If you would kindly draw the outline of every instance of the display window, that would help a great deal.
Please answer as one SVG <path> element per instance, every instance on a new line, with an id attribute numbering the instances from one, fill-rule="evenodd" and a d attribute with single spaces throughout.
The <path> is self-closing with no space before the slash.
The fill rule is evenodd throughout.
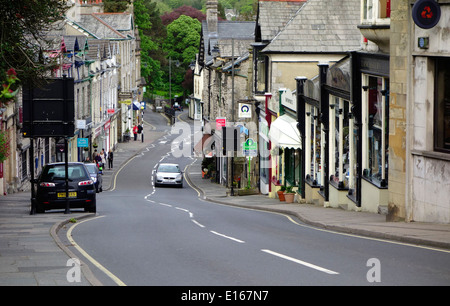
<path id="1" fill-rule="evenodd" d="M 363 80 L 366 83 L 363 86 L 365 99 L 363 110 L 363 135 L 363 177 L 379 187 L 387 187 L 388 149 L 388 120 L 389 100 L 388 96 L 389 90 L 389 79 L 385 78 L 368 75 L 364 75 Z"/>

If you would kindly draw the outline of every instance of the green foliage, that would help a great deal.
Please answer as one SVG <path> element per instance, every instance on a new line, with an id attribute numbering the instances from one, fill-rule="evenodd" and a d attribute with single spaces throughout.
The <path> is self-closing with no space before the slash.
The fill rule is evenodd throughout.
<path id="1" fill-rule="evenodd" d="M 2 17 L 0 20 L 0 72 L 3 72 L 0 76 L 0 84 L 5 84 L 6 72 L 9 68 L 14 68 L 17 73 L 19 79 L 24 83 L 32 85 L 38 85 L 42 83 L 47 71 L 53 67 L 54 63 L 47 59 L 43 55 L 43 50 L 50 50 L 48 39 L 43 35 L 49 30 L 55 27 L 55 23 L 63 18 L 65 11 L 68 7 L 64 1 L 56 0 L 42 0 L 38 1 L 32 0 L 11 1 L 7 0 L 0 0 L 0 14 Z"/>
<path id="2" fill-rule="evenodd" d="M 103 0 L 104 10 L 105 13 L 124 12 L 128 7 L 128 6 L 131 2 L 131 0 Z"/>
<path id="3" fill-rule="evenodd" d="M 8 135 L 7 137 L 7 132 L 3 130 L 0 130 L 0 163 L 2 163 L 8 158 L 10 149 Z"/>
<path id="4" fill-rule="evenodd" d="M 180 17 L 167 26 L 167 37 L 166 41 L 163 45 L 163 47 L 167 52 L 170 57 L 174 60 L 178 60 L 184 64 L 187 67 L 194 58 L 198 50 L 200 39 L 201 24 L 198 20 L 182 14 Z"/>

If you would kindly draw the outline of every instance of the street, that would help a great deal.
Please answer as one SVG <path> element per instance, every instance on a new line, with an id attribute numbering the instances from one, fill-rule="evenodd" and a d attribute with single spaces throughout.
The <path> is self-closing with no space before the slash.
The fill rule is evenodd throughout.
<path id="1" fill-rule="evenodd" d="M 336 233 L 313 228 L 283 215 L 222 205 L 202 200 L 193 186 L 185 180 L 183 188 L 154 187 L 151 179 L 154 166 L 160 162 L 174 162 L 180 164 L 181 169 L 188 169 L 194 158 L 186 156 L 175 158 L 171 152 L 172 141 L 180 135 L 170 135 L 170 128 L 159 114 L 147 112 L 143 120 L 150 123 L 159 131 L 169 132 L 134 157 L 119 170 L 110 190 L 99 194 L 97 198 L 97 216 L 77 224 L 70 232 L 72 239 L 90 257 L 83 259 L 91 268 L 96 277 L 105 285 L 192 286 L 291 286 L 312 285 L 323 286 L 346 285 L 450 285 L 450 253 Z M 144 133 L 151 133 L 147 125 Z M 184 144 L 191 145 L 188 139 Z"/>

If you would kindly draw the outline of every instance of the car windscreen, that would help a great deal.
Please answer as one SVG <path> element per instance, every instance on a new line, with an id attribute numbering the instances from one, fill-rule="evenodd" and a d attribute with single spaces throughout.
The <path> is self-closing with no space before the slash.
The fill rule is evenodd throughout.
<path id="1" fill-rule="evenodd" d="M 89 173 L 92 174 L 96 174 L 97 166 L 97 165 L 92 163 L 90 164 L 85 164 L 86 168 L 87 168 Z"/>
<path id="2" fill-rule="evenodd" d="M 41 181 L 65 180 L 65 165 L 49 165 L 45 167 L 41 176 Z M 68 176 L 69 180 L 76 180 L 88 178 L 86 171 L 83 165 L 68 165 Z"/>
<path id="3" fill-rule="evenodd" d="M 158 172 L 178 173 L 181 171 L 177 165 L 160 165 L 158 168 Z"/>

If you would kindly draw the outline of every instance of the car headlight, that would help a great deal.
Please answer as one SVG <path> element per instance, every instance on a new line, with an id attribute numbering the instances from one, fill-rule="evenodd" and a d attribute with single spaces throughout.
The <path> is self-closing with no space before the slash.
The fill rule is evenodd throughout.
<path id="1" fill-rule="evenodd" d="M 182 178 L 182 174 L 178 174 L 176 177 L 176 180 L 181 180 Z"/>

